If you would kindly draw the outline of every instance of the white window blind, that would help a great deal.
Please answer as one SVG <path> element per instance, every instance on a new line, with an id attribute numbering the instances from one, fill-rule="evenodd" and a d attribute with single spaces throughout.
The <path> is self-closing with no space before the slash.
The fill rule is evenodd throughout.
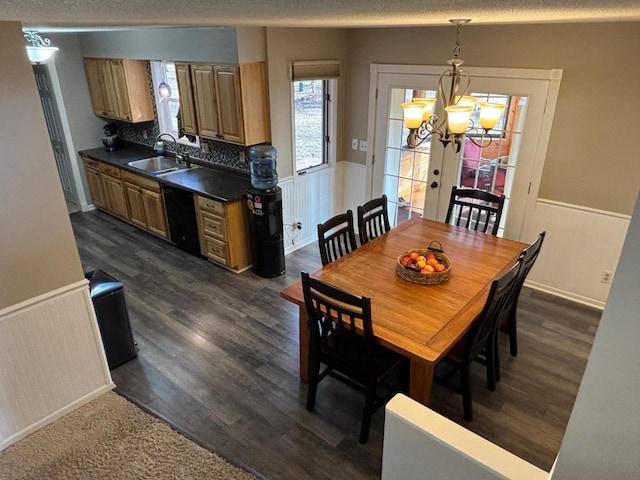
<path id="1" fill-rule="evenodd" d="M 340 61 L 336 60 L 326 60 L 322 61 L 295 61 L 291 63 L 291 82 L 325 79 L 335 79 L 340 77 Z"/>

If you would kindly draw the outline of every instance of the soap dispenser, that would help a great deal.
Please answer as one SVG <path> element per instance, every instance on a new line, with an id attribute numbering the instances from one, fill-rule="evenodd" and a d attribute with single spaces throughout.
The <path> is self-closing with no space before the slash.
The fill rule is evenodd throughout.
<path id="1" fill-rule="evenodd" d="M 157 140 L 159 141 L 156 141 L 154 149 L 158 157 L 159 156 L 165 156 L 164 143 L 162 140 Z"/>

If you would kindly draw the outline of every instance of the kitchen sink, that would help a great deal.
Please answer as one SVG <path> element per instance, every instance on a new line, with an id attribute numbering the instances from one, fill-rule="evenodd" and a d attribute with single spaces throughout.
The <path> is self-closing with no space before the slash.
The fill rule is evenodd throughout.
<path id="1" fill-rule="evenodd" d="M 177 164 L 174 158 L 162 156 L 152 157 L 128 162 L 128 166 L 144 171 L 153 175 L 159 175 L 189 168 L 184 163 Z"/>

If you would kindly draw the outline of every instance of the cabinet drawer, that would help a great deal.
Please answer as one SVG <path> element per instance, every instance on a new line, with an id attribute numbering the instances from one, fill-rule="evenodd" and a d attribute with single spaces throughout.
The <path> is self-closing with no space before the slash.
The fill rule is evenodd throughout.
<path id="1" fill-rule="evenodd" d="M 109 175 L 116 178 L 121 178 L 121 171 L 119 168 L 111 166 L 106 164 L 100 163 L 100 171 L 105 174 Z"/>
<path id="2" fill-rule="evenodd" d="M 94 167 L 94 168 L 98 169 L 100 168 L 100 164 L 98 161 L 91 159 L 87 157 L 82 157 L 83 161 L 86 166 Z"/>
<path id="3" fill-rule="evenodd" d="M 160 191 L 160 185 L 158 181 L 136 174 L 123 170 L 122 171 L 122 179 L 127 182 L 141 187 L 154 192 L 159 193 Z"/>
<path id="4" fill-rule="evenodd" d="M 226 243 L 206 235 L 205 234 L 204 239 L 206 256 L 222 264 L 226 265 L 228 264 L 227 245 Z"/>
<path id="5" fill-rule="evenodd" d="M 205 210 L 220 216 L 224 216 L 225 212 L 224 203 L 204 197 L 198 196 L 198 204 L 200 209 Z"/>
<path id="6" fill-rule="evenodd" d="M 222 240 L 227 240 L 225 222 L 225 218 L 205 212 L 201 212 L 202 218 L 202 223 L 205 235 L 209 235 Z"/>

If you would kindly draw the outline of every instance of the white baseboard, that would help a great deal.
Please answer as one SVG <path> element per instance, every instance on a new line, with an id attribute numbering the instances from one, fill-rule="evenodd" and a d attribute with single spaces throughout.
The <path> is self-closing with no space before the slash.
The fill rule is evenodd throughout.
<path id="1" fill-rule="evenodd" d="M 533 281 L 527 280 L 524 285 L 526 287 L 556 296 L 562 298 L 581 304 L 601 310 L 604 310 L 605 302 L 596 300 L 569 292 Z"/>

